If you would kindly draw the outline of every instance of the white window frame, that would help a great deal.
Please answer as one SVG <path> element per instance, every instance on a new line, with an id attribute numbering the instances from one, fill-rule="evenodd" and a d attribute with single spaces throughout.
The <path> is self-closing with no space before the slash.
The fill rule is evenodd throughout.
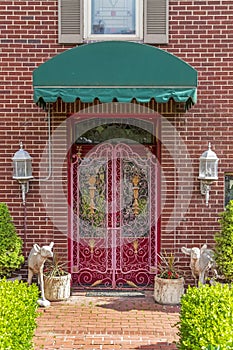
<path id="1" fill-rule="evenodd" d="M 114 34 L 110 35 L 105 34 L 95 35 L 88 33 L 88 28 L 85 23 L 88 22 L 88 13 L 90 13 L 90 0 L 58 0 L 58 40 L 60 44 L 81 44 L 85 42 L 109 40 L 136 41 L 143 42 L 149 44 L 169 44 L 169 0 L 135 0 L 137 1 L 136 5 L 138 10 L 136 14 L 136 20 L 137 22 L 136 27 L 137 33 L 134 35 L 118 35 Z M 89 19 L 89 26 L 91 21 L 91 16 Z M 85 29 L 85 36 L 84 33 L 84 27 Z"/>
<path id="2" fill-rule="evenodd" d="M 130 40 L 135 41 L 142 41 L 143 39 L 143 0 L 136 0 L 136 20 L 135 22 L 136 34 L 129 35 L 127 34 L 120 35 L 116 34 L 92 34 L 91 31 L 91 0 L 85 0 L 84 3 L 84 41 L 88 42 L 93 41 L 115 40 L 130 41 Z"/>

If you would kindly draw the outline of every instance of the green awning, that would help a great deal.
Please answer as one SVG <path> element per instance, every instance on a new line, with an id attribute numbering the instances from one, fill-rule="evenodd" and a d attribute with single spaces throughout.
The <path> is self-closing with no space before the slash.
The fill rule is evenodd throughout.
<path id="1" fill-rule="evenodd" d="M 130 42 L 116 41 L 109 41 L 82 45 L 66 51 L 54 57 L 38 67 L 33 73 L 34 99 L 35 103 L 42 102 L 55 102 L 59 97 L 65 102 L 74 102 L 77 98 L 84 102 L 93 102 L 96 98 L 103 102 L 110 102 L 114 100 L 121 102 L 130 102 L 133 98 L 140 102 L 148 102 L 152 99 L 163 103 L 167 102 L 171 98 L 178 102 L 183 102 L 189 105 L 196 103 L 197 75 L 197 71 L 184 61 L 173 55 L 160 49 L 148 45 Z"/>

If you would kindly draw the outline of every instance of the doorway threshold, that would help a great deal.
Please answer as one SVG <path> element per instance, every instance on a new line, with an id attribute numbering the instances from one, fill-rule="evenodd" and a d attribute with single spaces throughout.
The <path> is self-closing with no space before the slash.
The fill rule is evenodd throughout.
<path id="1" fill-rule="evenodd" d="M 92 290 L 87 292 L 86 293 L 86 297 L 133 297 L 137 298 L 140 297 L 145 297 L 145 292 L 141 291 L 128 291 L 130 290 L 125 291 L 119 290 L 120 291 L 114 290 Z"/>

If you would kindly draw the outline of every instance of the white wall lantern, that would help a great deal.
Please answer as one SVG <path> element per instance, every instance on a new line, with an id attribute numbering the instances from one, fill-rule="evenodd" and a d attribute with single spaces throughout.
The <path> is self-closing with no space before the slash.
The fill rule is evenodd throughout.
<path id="1" fill-rule="evenodd" d="M 21 184 L 22 198 L 24 206 L 26 202 L 26 193 L 28 193 L 29 189 L 29 182 L 32 178 L 33 180 L 32 171 L 32 159 L 28 152 L 23 149 L 23 145 L 21 141 L 20 144 L 20 149 L 15 153 L 13 159 L 12 157 L 13 165 L 13 179 L 15 179 Z"/>
<path id="2" fill-rule="evenodd" d="M 208 206 L 209 199 L 210 187 L 213 182 L 218 180 L 218 162 L 219 160 L 216 154 L 216 153 L 211 150 L 211 145 L 209 142 L 208 149 L 207 151 L 206 151 L 200 156 L 199 161 L 199 175 L 198 179 L 202 182 L 200 182 L 200 186 L 201 194 L 205 195 L 206 201 L 206 205 Z"/>

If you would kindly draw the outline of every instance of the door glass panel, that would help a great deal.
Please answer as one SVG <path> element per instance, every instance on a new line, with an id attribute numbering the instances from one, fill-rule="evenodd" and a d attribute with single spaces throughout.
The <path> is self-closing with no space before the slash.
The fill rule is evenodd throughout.
<path id="1" fill-rule="evenodd" d="M 79 168 L 79 215 L 80 225 L 79 223 L 80 231 L 80 237 L 104 237 L 106 229 L 106 165 L 105 160 L 101 159 L 96 160 L 92 160 L 89 158 L 85 158 L 81 164 Z"/>
<path id="2" fill-rule="evenodd" d="M 135 161 L 123 159 L 122 163 L 123 173 L 123 192 L 122 201 L 123 215 L 122 219 L 123 225 L 122 236 L 127 237 L 145 237 L 149 236 L 149 201 L 150 199 L 148 195 L 148 168 L 143 169 L 142 164 L 138 165 Z"/>

